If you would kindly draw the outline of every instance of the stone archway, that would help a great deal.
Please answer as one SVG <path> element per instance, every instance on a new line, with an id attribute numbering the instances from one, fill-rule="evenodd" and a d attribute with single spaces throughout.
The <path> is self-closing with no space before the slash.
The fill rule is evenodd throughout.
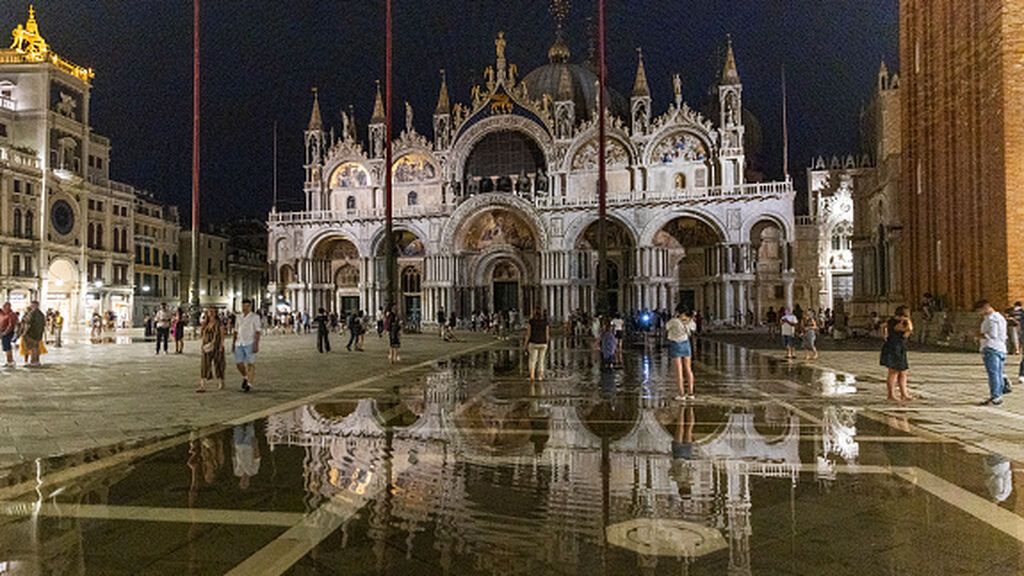
<path id="1" fill-rule="evenodd" d="M 606 221 L 606 239 L 608 266 L 607 282 L 608 292 L 608 313 L 625 313 L 632 309 L 640 308 L 637 294 L 636 243 L 635 237 L 630 227 L 617 218 L 609 217 Z M 594 311 L 597 304 L 597 281 L 600 273 L 598 261 L 599 233 L 599 222 L 595 220 L 585 227 L 577 236 L 573 247 L 576 266 L 572 276 L 580 281 L 575 288 L 576 293 L 571 296 L 577 307 Z"/>
<path id="2" fill-rule="evenodd" d="M 664 303 L 666 308 L 677 306 L 702 312 L 707 318 L 713 318 L 721 315 L 724 298 L 715 292 L 716 278 L 724 272 L 722 245 L 724 241 L 724 233 L 704 220 L 688 215 L 682 215 L 668 221 L 659 228 L 652 239 L 658 262 L 665 267 L 660 271 L 669 279 L 671 293 Z"/>
<path id="3" fill-rule="evenodd" d="M 58 310 L 68 323 L 78 318 L 80 295 L 81 297 L 80 272 L 73 260 L 58 256 L 51 261 L 48 269 L 46 298 L 46 302 L 42 303 L 44 310 Z"/>
<path id="4" fill-rule="evenodd" d="M 360 309 L 364 304 L 360 296 L 359 281 L 362 277 L 362 262 L 356 243 L 344 235 L 336 234 L 319 239 L 312 247 L 305 271 L 305 279 L 300 276 L 299 280 L 311 287 L 300 302 L 293 302 L 293 306 L 300 311 L 313 313 L 322 307 L 326 310 L 339 312 L 348 309 Z M 343 280 L 347 285 L 338 285 L 339 279 Z M 354 276 L 355 286 L 349 285 Z"/>

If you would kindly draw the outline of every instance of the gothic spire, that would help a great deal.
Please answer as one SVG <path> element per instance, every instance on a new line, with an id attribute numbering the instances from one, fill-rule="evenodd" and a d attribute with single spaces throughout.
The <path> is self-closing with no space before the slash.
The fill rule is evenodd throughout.
<path id="1" fill-rule="evenodd" d="M 649 97 L 650 93 L 643 60 L 642 49 L 637 47 L 637 53 L 638 57 L 636 75 L 632 95 L 634 97 Z"/>
<path id="2" fill-rule="evenodd" d="M 323 126 L 320 107 L 318 99 L 318 90 L 315 86 L 312 90 L 314 96 L 314 100 L 308 127 L 308 131 L 322 131 Z"/>
<path id="3" fill-rule="evenodd" d="M 441 69 L 441 83 L 435 114 L 448 114 L 450 110 L 450 105 L 448 91 L 446 84 L 446 75 L 444 69 Z"/>
<path id="4" fill-rule="evenodd" d="M 732 44 L 731 35 L 727 35 L 727 47 L 726 58 L 722 73 L 721 80 L 721 85 L 731 85 L 740 84 L 740 78 L 738 73 Z"/>
<path id="5" fill-rule="evenodd" d="M 371 124 L 381 124 L 386 122 L 384 107 L 380 87 L 380 81 L 376 80 L 376 92 L 373 112 L 371 118 Z"/>

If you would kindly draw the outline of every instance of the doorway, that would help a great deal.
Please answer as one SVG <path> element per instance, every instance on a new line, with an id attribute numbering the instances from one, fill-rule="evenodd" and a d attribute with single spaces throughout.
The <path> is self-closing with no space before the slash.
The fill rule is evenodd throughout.
<path id="1" fill-rule="evenodd" d="M 519 309 L 519 285 L 518 281 L 498 281 L 496 280 L 493 285 L 494 309 L 497 312 L 509 311 L 513 309 Z"/>

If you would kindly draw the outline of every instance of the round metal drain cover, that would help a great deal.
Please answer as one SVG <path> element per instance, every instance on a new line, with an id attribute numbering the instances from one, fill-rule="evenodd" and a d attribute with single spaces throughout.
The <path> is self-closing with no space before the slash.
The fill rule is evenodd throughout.
<path id="1" fill-rule="evenodd" d="M 636 519 L 609 526 L 606 530 L 607 542 L 646 555 L 681 557 L 697 557 L 719 550 L 728 548 L 728 543 L 719 531 L 699 524 L 678 520 L 656 519 Z"/>

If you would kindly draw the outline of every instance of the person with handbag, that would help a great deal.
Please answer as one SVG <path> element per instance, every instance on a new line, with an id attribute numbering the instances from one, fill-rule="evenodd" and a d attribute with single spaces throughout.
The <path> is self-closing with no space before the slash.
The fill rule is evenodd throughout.
<path id="1" fill-rule="evenodd" d="M 215 308 L 211 307 L 206 310 L 203 321 L 200 327 L 201 349 L 202 356 L 201 363 L 201 377 L 199 386 L 196 393 L 205 393 L 207 381 L 215 378 L 218 382 L 218 390 L 224 389 L 225 374 L 224 327 Z"/>

